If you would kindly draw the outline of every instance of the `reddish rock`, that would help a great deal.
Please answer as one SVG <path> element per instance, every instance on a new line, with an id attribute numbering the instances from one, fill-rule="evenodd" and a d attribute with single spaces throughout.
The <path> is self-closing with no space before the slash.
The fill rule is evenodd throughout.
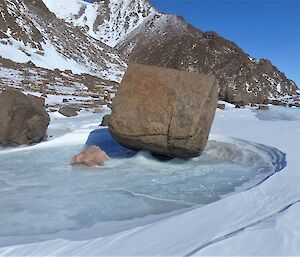
<path id="1" fill-rule="evenodd" d="M 90 166 L 100 165 L 104 163 L 106 161 L 110 159 L 108 155 L 98 147 L 96 146 L 92 146 L 77 155 L 73 157 L 71 164 L 74 165 L 83 165 Z"/>

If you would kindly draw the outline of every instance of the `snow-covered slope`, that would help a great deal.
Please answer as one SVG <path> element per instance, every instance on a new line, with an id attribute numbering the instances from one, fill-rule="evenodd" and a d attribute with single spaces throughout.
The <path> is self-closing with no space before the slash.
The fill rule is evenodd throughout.
<path id="1" fill-rule="evenodd" d="M 74 26 L 83 28 L 90 36 L 100 40 L 108 45 L 113 47 L 123 40 L 129 33 L 140 25 L 143 21 L 149 17 L 151 17 L 157 13 L 155 9 L 145 0 L 105 0 L 97 1 L 94 3 L 85 2 L 81 0 L 65 0 L 59 1 L 47 0 L 43 0 L 49 10 L 56 14 L 56 16 L 74 25 Z"/>
<path id="2" fill-rule="evenodd" d="M 109 80 L 120 81 L 126 67 L 126 64 L 116 51 L 110 47 L 88 36 L 79 29 L 69 25 L 59 19 L 47 9 L 41 0 L 32 1 L 28 0 L 0 0 L 0 56 L 17 62 L 26 62 L 31 61 L 37 66 L 51 69 L 58 68 L 62 70 L 70 69 L 75 73 L 89 73 Z"/>

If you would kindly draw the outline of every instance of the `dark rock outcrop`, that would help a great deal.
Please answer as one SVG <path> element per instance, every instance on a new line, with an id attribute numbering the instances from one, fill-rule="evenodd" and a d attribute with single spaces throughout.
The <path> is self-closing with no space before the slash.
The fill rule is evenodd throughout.
<path id="1" fill-rule="evenodd" d="M 109 122 L 109 130 L 114 138 L 121 144 L 128 148 L 137 149 L 145 149 L 157 154 L 165 156 L 187 158 L 197 156 L 201 154 L 206 144 L 217 105 L 217 84 L 213 76 L 145 65 L 131 64 L 128 68 L 118 92 L 113 102 L 112 113 Z"/>
<path id="2" fill-rule="evenodd" d="M 33 96 L 27 96 L 16 90 L 8 90 L 8 89 L 0 94 L 0 143 L 6 145 L 15 146 L 25 144 L 30 144 L 42 141 L 45 137 L 47 128 L 49 124 L 50 120 L 49 116 L 46 111 L 42 104 L 40 104 L 44 101 Z"/>

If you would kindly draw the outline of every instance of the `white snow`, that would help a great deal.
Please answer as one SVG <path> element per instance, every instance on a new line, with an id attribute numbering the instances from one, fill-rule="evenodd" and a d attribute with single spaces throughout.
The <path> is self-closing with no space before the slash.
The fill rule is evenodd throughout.
<path id="1" fill-rule="evenodd" d="M 7 237 L 4 241 L 14 244 L 0 249 L 0 256 L 86 256 L 98 255 L 133 256 L 149 256 L 234 255 L 299 255 L 300 251 L 299 223 L 298 218 L 300 200 L 299 193 L 300 187 L 299 160 L 298 155 L 300 148 L 298 140 L 300 133 L 300 109 L 271 106 L 272 112 L 265 111 L 263 118 L 251 109 L 234 109 L 228 105 L 225 111 L 217 110 L 216 118 L 213 125 L 212 133 L 222 135 L 210 137 L 224 143 L 236 143 L 236 151 L 241 147 L 257 149 L 257 144 L 252 145 L 249 141 L 262 143 L 279 149 L 286 154 L 287 166 L 250 190 L 238 191 L 220 200 L 182 212 L 172 212 L 165 216 L 152 216 L 146 221 L 133 219 L 130 223 L 109 222 L 105 225 L 97 222 L 93 227 L 67 233 L 60 232 L 49 237 Z M 180 166 L 187 165 L 187 170 L 182 171 L 182 176 L 188 176 L 188 170 L 202 166 L 196 159 L 191 161 L 196 165 L 179 163 L 157 164 L 148 155 L 140 154 L 130 158 L 124 164 L 124 160 L 117 160 L 89 171 L 78 169 L 74 171 L 70 167 L 65 172 L 64 193 L 60 193 L 61 199 L 71 197 L 79 197 L 82 209 L 87 202 L 87 209 L 82 216 L 72 216 L 73 206 L 67 213 L 76 225 L 86 227 L 88 222 L 95 221 L 97 210 L 113 207 L 104 205 L 99 194 L 99 206 L 89 198 L 83 199 L 85 191 L 93 190 L 93 182 L 87 183 L 89 176 L 94 178 L 101 177 L 109 179 L 117 168 L 126 165 L 135 173 L 134 168 L 142 172 L 146 169 L 160 170 L 164 167 L 176 173 Z M 91 117 L 91 126 L 84 122 L 84 115 L 74 119 L 82 119 L 82 127 L 74 120 L 75 130 L 51 141 L 27 148 L 1 150 L 0 157 L 14 153 L 25 156 L 37 150 L 42 157 L 44 151 L 58 152 L 57 160 L 64 159 L 68 161 L 73 150 L 75 153 L 96 125 L 95 119 Z M 23 171 L 17 175 L 11 171 L 5 175 L 18 176 L 10 182 L 13 186 L 22 188 L 22 184 L 18 185 L 18 180 L 37 183 L 31 186 L 27 185 L 22 192 L 37 190 L 37 193 L 47 189 L 48 179 L 40 183 L 43 178 Z M 57 216 L 56 223 L 51 222 L 51 215 L 45 219 L 49 220 L 49 229 L 62 226 L 73 226 Z M 59 216 L 66 210 L 58 205 L 54 208 L 49 208 L 49 212 Z M 41 174 L 48 176 L 49 180 L 60 179 L 59 171 L 49 174 L 41 170 Z M 150 177 L 141 183 L 141 190 L 148 190 L 143 187 L 152 184 L 156 178 Z M 68 187 L 76 187 L 75 177 L 82 177 L 81 187 L 69 192 Z M 129 186 L 127 182 L 122 185 L 129 177 L 124 176 L 120 168 L 120 187 Z M 128 213 L 137 212 L 144 206 L 138 204 L 133 208 L 129 208 Z M 38 198 L 34 201 L 29 201 L 28 205 L 37 204 L 36 209 L 44 207 L 38 203 L 42 199 Z M 182 187 L 171 186 L 172 190 L 184 190 L 185 183 L 179 183 Z M 202 186 L 198 183 L 188 185 L 198 190 Z M 274 112 L 284 113 L 285 116 L 277 115 L 274 121 Z M 290 120 L 283 118 L 290 115 L 298 118 Z M 20 230 L 24 224 L 13 229 Z M 169 175 L 164 178 L 169 180 L 173 177 Z M 67 117 L 57 121 L 68 121 Z M 65 150 L 65 156 L 58 153 Z M 165 197 L 173 191 L 166 191 Z M 88 210 L 92 216 L 87 218 Z M 27 213 L 23 218 L 30 218 Z M 179 195 L 174 191 L 173 197 Z M 256 153 L 264 153 L 255 149 Z M 268 113 L 272 117 L 267 119 Z M 242 143 L 240 139 L 248 141 Z M 94 191 L 96 199 L 98 193 Z M 240 138 L 235 140 L 229 137 Z M 56 165 L 61 165 L 59 160 Z M 164 209 L 169 205 L 164 204 Z M 248 158 L 242 158 L 245 162 Z M 224 169 L 228 170 L 224 164 Z"/>
<path id="2" fill-rule="evenodd" d="M 100 75 L 90 71 L 88 67 L 81 65 L 74 60 L 66 58 L 59 54 L 50 42 L 46 41 L 46 43 L 41 43 L 44 51 L 44 55 L 38 54 L 35 49 L 25 45 L 21 42 L 15 40 L 11 38 L 10 41 L 13 44 L 0 44 L 0 56 L 7 59 L 20 63 L 25 63 L 31 61 L 38 67 L 40 67 L 48 69 L 53 70 L 57 68 L 61 70 L 71 70 L 73 73 L 78 74 L 87 73 L 93 75 Z"/>

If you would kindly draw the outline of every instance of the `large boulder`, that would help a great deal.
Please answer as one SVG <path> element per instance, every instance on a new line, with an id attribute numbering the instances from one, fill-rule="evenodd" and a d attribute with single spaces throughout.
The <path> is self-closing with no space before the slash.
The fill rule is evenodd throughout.
<path id="1" fill-rule="evenodd" d="M 165 156 L 187 158 L 197 156 L 201 154 L 206 145 L 217 105 L 218 95 L 218 89 L 216 81 L 213 76 L 177 70 L 137 64 L 131 64 L 128 68 L 112 105 L 112 113 L 108 123 L 109 130 L 113 137 L 123 146 L 137 150 L 142 149 L 148 150 L 156 154 Z"/>
<path id="2" fill-rule="evenodd" d="M 15 146 L 25 144 L 30 144 L 42 141 L 45 137 L 47 128 L 49 124 L 50 120 L 49 116 L 46 111 L 43 105 L 43 100 L 40 100 L 33 96 L 27 96 L 16 90 L 8 89 L 0 94 L 0 144 Z"/>

